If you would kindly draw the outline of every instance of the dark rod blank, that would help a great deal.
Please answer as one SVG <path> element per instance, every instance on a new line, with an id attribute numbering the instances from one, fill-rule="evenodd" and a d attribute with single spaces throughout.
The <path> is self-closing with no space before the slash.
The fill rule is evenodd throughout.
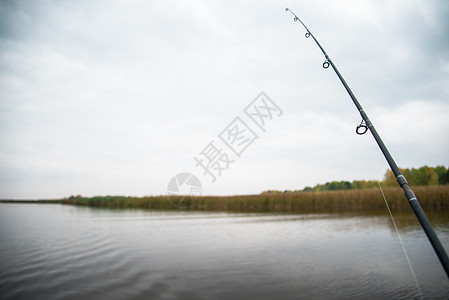
<path id="1" fill-rule="evenodd" d="M 305 35 L 307 38 L 311 36 L 325 56 L 326 60 L 323 64 L 324 69 L 331 66 L 342 83 L 359 112 L 366 125 L 372 134 L 388 163 L 396 178 L 398 183 L 403 190 L 406 197 L 437 255 L 448 277 L 449 277 L 449 259 L 445 250 L 435 232 L 431 224 L 420 205 L 415 195 L 409 186 L 406 179 L 399 169 L 391 155 L 365 112 L 357 99 L 337 68 L 318 41 L 307 27 L 289 8 L 284 9 L 291 12 L 294 17 L 294 22 L 299 21 L 307 31 Z"/>

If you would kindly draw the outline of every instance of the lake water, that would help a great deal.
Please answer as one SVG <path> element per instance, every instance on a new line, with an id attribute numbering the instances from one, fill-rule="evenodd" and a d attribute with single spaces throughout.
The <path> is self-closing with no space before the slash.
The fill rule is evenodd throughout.
<path id="1" fill-rule="evenodd" d="M 397 236 L 387 212 L 374 215 L 309 214 L 303 215 L 275 214 L 248 214 L 168 211 L 113 210 L 52 204 L 15 204 L 1 203 L 0 208 L 0 299 L 420 299 L 419 294 Z M 425 299 L 449 299 L 449 282 L 431 247 L 414 216 L 408 214 L 395 216 Z M 449 218 L 435 213 L 429 216 L 444 246 L 449 250 Z"/>

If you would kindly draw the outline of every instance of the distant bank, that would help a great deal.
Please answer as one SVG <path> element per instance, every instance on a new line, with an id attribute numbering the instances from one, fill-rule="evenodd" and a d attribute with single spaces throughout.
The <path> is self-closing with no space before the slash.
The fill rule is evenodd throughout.
<path id="1" fill-rule="evenodd" d="M 192 201 L 190 197 L 185 197 L 183 201 L 179 202 L 182 197 L 178 196 L 174 197 L 165 195 L 161 196 L 136 197 L 118 196 L 108 196 L 86 197 L 79 196 L 56 200 L 24 200 L 20 201 L 4 200 L 0 202 L 31 203 L 55 203 L 96 207 L 117 208 L 152 209 L 181 210 L 185 209 L 192 210 L 217 211 L 250 212 L 286 212 L 295 213 L 371 211 L 385 209 L 385 204 L 380 189 L 358 189 L 351 190 L 296 192 L 266 192 L 254 195 L 218 196 L 203 196 L 196 198 Z M 432 186 L 418 186 L 412 187 L 415 193 L 424 209 L 439 210 L 449 210 L 449 185 L 436 185 Z M 384 192 L 391 208 L 399 210 L 408 209 L 409 205 L 400 188 L 386 187 Z"/>

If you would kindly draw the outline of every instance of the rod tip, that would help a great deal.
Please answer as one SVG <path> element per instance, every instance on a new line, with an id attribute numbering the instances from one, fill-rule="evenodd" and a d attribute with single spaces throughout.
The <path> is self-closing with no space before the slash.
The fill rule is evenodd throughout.
<path id="1" fill-rule="evenodd" d="M 289 11 L 289 8 L 285 8 L 285 11 Z"/>

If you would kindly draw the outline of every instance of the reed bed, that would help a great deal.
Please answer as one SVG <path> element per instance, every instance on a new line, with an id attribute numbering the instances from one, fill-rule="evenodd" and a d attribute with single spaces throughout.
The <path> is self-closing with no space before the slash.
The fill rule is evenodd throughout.
<path id="1" fill-rule="evenodd" d="M 363 190 L 327 191 L 319 192 L 298 192 L 276 193 L 265 193 L 254 195 L 220 196 L 203 196 L 196 198 L 193 206 L 186 209 L 194 210 L 217 211 L 260 212 L 288 212 L 292 213 L 325 212 L 364 211 L 372 211 L 386 208 L 380 189 L 365 189 Z M 119 196 L 83 197 L 73 197 L 58 201 L 64 204 L 80 205 L 98 207 L 122 208 L 157 209 L 181 209 L 174 205 L 180 198 L 164 196 L 132 197 Z M 449 210 L 449 185 L 436 185 L 434 186 L 418 186 L 412 187 L 423 208 L 442 210 Z M 391 208 L 397 210 L 408 209 L 409 205 L 401 188 L 384 188 L 385 195 Z"/>

